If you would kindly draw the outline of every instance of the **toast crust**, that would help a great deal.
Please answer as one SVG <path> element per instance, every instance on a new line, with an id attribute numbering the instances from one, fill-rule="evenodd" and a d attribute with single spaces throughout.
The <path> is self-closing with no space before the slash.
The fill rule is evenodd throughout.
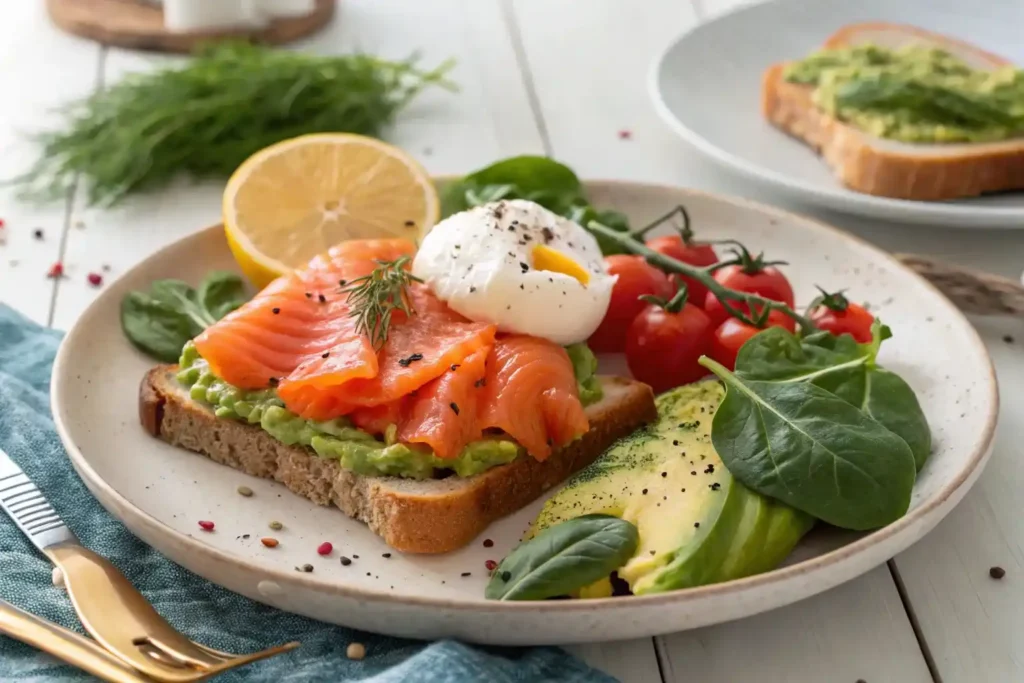
<path id="1" fill-rule="evenodd" d="M 761 106 L 763 116 L 774 125 L 817 151 L 844 185 L 850 189 L 872 195 L 911 200 L 942 200 L 977 196 L 988 193 L 1024 189 L 1024 139 L 972 144 L 910 145 L 872 137 L 838 120 L 817 108 L 811 100 L 813 87 L 784 81 L 783 72 L 788 62 L 768 66 L 762 77 Z M 1007 64 L 1007 60 L 951 38 L 912 27 L 873 22 L 845 26 L 827 39 L 823 47 L 834 48 L 855 44 L 868 35 L 885 34 L 941 44 L 960 54 L 969 53 L 974 60 L 994 67 Z"/>
<path id="2" fill-rule="evenodd" d="M 215 461 L 254 476 L 275 480 L 319 505 L 334 505 L 353 518 L 364 522 L 393 548 L 406 553 L 445 553 L 466 545 L 495 520 L 515 512 L 590 463 L 614 441 L 657 417 L 651 390 L 647 385 L 622 378 L 602 377 L 606 398 L 586 408 L 592 429 L 581 438 L 556 452 L 543 462 L 525 456 L 472 477 L 420 481 L 389 477 L 363 477 L 302 447 L 284 445 L 256 425 L 217 418 L 207 406 L 192 400 L 175 378 L 176 366 L 153 367 L 143 378 L 139 392 L 139 420 L 148 433 L 171 444 L 205 455 Z"/>

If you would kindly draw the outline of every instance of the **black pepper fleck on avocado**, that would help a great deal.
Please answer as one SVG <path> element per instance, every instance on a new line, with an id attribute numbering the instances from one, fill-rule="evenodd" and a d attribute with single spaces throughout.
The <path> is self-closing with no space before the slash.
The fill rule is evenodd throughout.
<path id="1" fill-rule="evenodd" d="M 710 489 L 714 491 L 716 491 L 720 489 L 720 484 L 717 482 L 715 482 L 710 485 Z"/>

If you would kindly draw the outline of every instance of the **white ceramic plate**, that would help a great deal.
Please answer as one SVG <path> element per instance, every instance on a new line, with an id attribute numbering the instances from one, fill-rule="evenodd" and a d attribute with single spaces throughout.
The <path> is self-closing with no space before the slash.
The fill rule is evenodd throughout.
<path id="1" fill-rule="evenodd" d="M 793 264 L 788 270 L 801 303 L 813 296 L 815 283 L 849 290 L 850 295 L 869 303 L 896 332 L 884 346 L 881 360 L 904 376 L 916 390 L 934 431 L 935 451 L 918 480 L 908 515 L 870 536 L 817 530 L 806 538 L 785 568 L 747 579 L 662 595 L 595 600 L 508 603 L 485 601 L 486 559 L 498 560 L 512 548 L 540 507 L 541 501 L 494 525 L 465 549 L 441 557 L 382 555 L 390 550 L 368 529 L 333 509 L 319 508 L 272 482 L 255 479 L 149 437 L 137 423 L 138 381 L 153 363 L 134 350 L 120 332 L 118 307 L 123 294 L 166 276 L 196 282 L 211 269 L 234 267 L 220 230 L 213 227 L 182 240 L 149 257 L 110 286 L 82 316 L 63 342 L 54 368 L 52 403 L 57 426 L 74 465 L 99 501 L 138 536 L 180 564 L 221 585 L 267 604 L 327 621 L 390 634 L 428 638 L 450 636 L 472 641 L 503 644 L 562 643 L 632 638 L 681 630 L 741 617 L 784 605 L 840 584 L 880 564 L 923 536 L 957 503 L 977 477 L 989 452 L 998 404 L 996 384 L 985 348 L 966 319 L 930 285 L 879 250 L 832 228 L 770 208 L 676 188 L 598 181 L 587 185 L 596 206 L 620 208 L 639 224 L 682 202 L 689 208 L 697 229 L 707 238 L 735 238 Z M 318 557 L 316 547 L 327 540 L 337 549 L 330 558 Z M 274 550 L 261 546 L 260 536 L 276 536 L 282 544 Z M 215 533 L 200 531 L 197 520 L 215 521 Z M 242 483 L 256 492 L 250 499 L 236 494 Z M 360 558 L 348 567 L 340 565 L 338 554 Z M 314 573 L 298 573 L 295 566 L 313 563 Z M 286 525 L 280 533 L 267 529 L 273 519 Z"/>
<path id="2" fill-rule="evenodd" d="M 806 56 L 839 28 L 850 23 L 876 21 L 909 24 L 969 41 L 1024 66 L 1024 42 L 1021 38 L 1024 21 L 1024 2 L 988 2 L 981 9 L 961 0 L 780 0 L 747 7 L 700 25 L 674 41 L 654 63 L 648 88 L 661 116 L 679 134 L 712 159 L 760 183 L 802 201 L 846 212 L 888 220 L 960 227 L 1024 228 L 1024 192 L 945 202 L 921 202 L 875 197 L 845 189 L 815 152 L 766 123 L 760 112 L 760 79 L 767 65 Z"/>

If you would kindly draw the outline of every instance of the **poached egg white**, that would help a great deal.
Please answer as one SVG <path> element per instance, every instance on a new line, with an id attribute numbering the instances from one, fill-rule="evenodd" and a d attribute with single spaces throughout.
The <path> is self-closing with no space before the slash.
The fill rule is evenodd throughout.
<path id="1" fill-rule="evenodd" d="M 500 331 L 540 337 L 564 345 L 586 340 L 600 324 L 608 308 L 613 286 L 617 278 L 607 273 L 598 243 L 593 235 L 577 224 L 527 200 L 503 200 L 460 212 L 438 223 L 425 237 L 414 259 L 412 273 L 430 286 L 436 296 L 457 312 L 472 320 L 496 324 Z"/>

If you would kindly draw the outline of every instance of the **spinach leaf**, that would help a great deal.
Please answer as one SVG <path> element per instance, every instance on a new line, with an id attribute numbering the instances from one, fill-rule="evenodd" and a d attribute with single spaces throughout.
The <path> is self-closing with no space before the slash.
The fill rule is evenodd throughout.
<path id="1" fill-rule="evenodd" d="M 712 422 L 712 443 L 732 475 L 751 488 L 838 527 L 864 531 L 883 526 L 901 517 L 908 509 L 916 474 L 914 458 L 908 443 L 844 399 L 810 382 L 755 381 L 734 375 L 718 363 L 705 357 L 700 361 L 723 381 L 728 391 Z"/>
<path id="2" fill-rule="evenodd" d="M 134 346 L 158 360 L 165 362 L 177 362 L 185 344 L 215 322 L 247 300 L 244 283 L 238 275 L 216 270 L 205 278 L 197 291 L 183 281 L 172 279 L 156 280 L 146 292 L 132 291 L 122 299 L 120 318 L 123 331 Z"/>
<path id="3" fill-rule="evenodd" d="M 175 308 L 142 292 L 131 292 L 123 298 L 121 305 L 121 322 L 124 333 L 134 346 L 158 360 L 169 363 L 178 362 L 183 346 L 196 334 L 194 323 L 191 318 Z"/>
<path id="4" fill-rule="evenodd" d="M 639 541 L 638 529 L 629 522 L 607 515 L 591 514 L 571 519 L 543 530 L 533 538 L 519 545 L 499 564 L 485 590 L 486 598 L 504 600 L 538 600 L 568 594 L 603 578 L 622 566 L 633 556 Z"/>
<path id="5" fill-rule="evenodd" d="M 857 344 L 850 335 L 835 336 L 822 331 L 801 339 L 781 328 L 770 328 L 757 335 L 742 347 L 737 357 L 736 374 L 746 380 L 789 382 L 810 382 L 838 396 L 858 408 L 906 441 L 913 454 L 917 471 L 922 468 L 931 452 L 931 433 L 925 416 L 913 391 L 907 383 L 897 375 L 877 365 L 877 355 L 882 341 L 892 335 L 889 329 L 876 320 L 872 330 L 874 339 L 866 344 Z"/>
<path id="6" fill-rule="evenodd" d="M 530 155 L 522 155 L 499 161 L 447 185 L 441 192 L 442 214 L 446 216 L 477 206 L 502 199 L 526 199 L 537 203 L 555 213 L 573 220 L 586 228 L 591 221 L 597 221 L 618 231 L 627 232 L 630 226 L 624 214 L 610 210 L 600 211 L 591 206 L 575 173 L 567 166 L 547 157 Z M 603 254 L 623 253 L 623 249 L 605 238 L 597 236 Z"/>
<path id="7" fill-rule="evenodd" d="M 201 282 L 197 295 L 198 303 L 209 315 L 215 322 L 237 308 L 248 300 L 245 286 L 242 278 L 233 273 L 224 271 L 213 271 Z"/>

